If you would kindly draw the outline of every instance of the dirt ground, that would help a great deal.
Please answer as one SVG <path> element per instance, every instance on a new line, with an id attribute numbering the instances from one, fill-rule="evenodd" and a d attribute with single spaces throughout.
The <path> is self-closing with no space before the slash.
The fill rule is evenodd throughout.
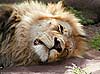
<path id="1" fill-rule="evenodd" d="M 85 56 L 83 57 L 85 58 L 71 58 L 62 60 L 58 62 L 51 63 L 43 65 L 36 65 L 24 67 L 23 66 L 19 67 L 5 68 L 7 69 L 1 70 L 1 74 L 72 74 L 67 72 L 68 71 L 67 67 L 66 69 L 65 66 L 72 66 L 72 63 L 77 65 L 78 67 L 85 68 L 89 68 L 86 70 L 90 73 L 91 71 L 91 74 L 100 74 L 100 51 L 97 51 L 92 49 L 89 51 L 87 51 Z M 88 35 L 89 39 L 91 39 L 94 35 L 95 37 L 96 32 L 100 33 L 100 24 L 95 25 L 97 26 L 92 25 L 91 27 L 91 25 L 87 26 L 84 27 Z"/>
<path id="2" fill-rule="evenodd" d="M 91 39 L 96 35 L 94 34 L 99 33 L 100 35 L 100 23 L 94 25 L 90 25 L 84 26 L 84 28 L 87 34 L 89 39 Z"/>

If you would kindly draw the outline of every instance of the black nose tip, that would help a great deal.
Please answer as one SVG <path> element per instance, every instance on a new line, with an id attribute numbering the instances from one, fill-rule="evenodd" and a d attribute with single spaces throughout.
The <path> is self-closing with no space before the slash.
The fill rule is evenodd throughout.
<path id="1" fill-rule="evenodd" d="M 59 52 L 63 51 L 62 50 L 61 46 L 60 41 L 59 42 L 55 36 L 54 41 L 54 46 L 50 49 L 55 49 Z"/>
<path id="2" fill-rule="evenodd" d="M 48 58 L 47 60 L 43 62 L 41 61 L 40 60 L 39 64 L 47 64 L 48 62 Z"/>

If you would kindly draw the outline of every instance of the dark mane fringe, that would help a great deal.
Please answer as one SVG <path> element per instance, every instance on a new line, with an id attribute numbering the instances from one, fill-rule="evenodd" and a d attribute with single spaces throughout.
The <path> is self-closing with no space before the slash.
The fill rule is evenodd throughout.
<path id="1" fill-rule="evenodd" d="M 16 21 L 17 17 L 15 16 L 12 17 L 11 14 L 12 16 L 13 10 L 12 6 L 8 5 L 3 5 L 1 6 L 0 7 L 0 46 L 1 48 L 1 43 L 7 38 L 8 34 L 10 35 L 10 39 L 8 40 L 12 40 L 11 39 L 14 34 L 15 30 L 15 26 L 11 27 L 13 24 L 18 22 L 20 21 Z M 9 43 L 9 42 L 10 41 L 6 42 Z"/>
<path id="2" fill-rule="evenodd" d="M 7 34 L 10 34 L 7 32 L 11 31 L 9 29 L 12 24 L 9 23 L 8 20 L 11 15 L 13 11 L 11 7 L 7 5 L 8 6 L 4 5 L 2 6 L 0 6 L 0 45 L 1 47 L 1 43 L 6 39 Z"/>
<path id="3" fill-rule="evenodd" d="M 0 66 L 6 67 L 7 66 L 11 64 L 11 61 L 9 57 L 13 57 L 11 56 L 3 56 L 5 55 L 2 56 L 1 52 L 2 54 L 2 45 L 5 47 L 12 42 L 14 36 L 15 30 L 15 26 L 12 26 L 16 23 L 20 21 L 16 21 L 17 16 L 16 18 L 16 16 L 11 16 L 13 13 L 13 9 L 11 5 L 1 5 L 0 8 Z"/>

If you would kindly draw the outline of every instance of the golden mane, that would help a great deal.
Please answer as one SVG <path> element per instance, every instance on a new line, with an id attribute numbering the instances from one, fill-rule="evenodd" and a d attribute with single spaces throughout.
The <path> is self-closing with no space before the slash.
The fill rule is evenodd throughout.
<path id="1" fill-rule="evenodd" d="M 68 11 L 65 10 L 63 6 L 62 8 L 62 4 L 63 3 L 59 2 L 56 4 L 49 3 L 48 5 L 42 4 L 44 3 L 39 3 L 36 1 L 26 2 L 26 1 L 20 4 L 15 4 L 11 6 L 12 13 L 9 15 L 11 15 L 6 22 L 5 27 L 1 27 L 0 25 L 0 42 L 1 40 L 0 47 L 0 66 L 2 63 L 5 67 L 11 65 L 28 65 L 33 64 L 38 62 L 33 58 L 39 55 L 35 55 L 34 57 L 34 53 L 30 48 L 29 50 L 29 45 L 30 43 L 26 40 L 29 40 L 29 35 L 30 37 L 29 31 L 33 23 L 34 26 L 38 20 L 48 19 L 48 18 L 60 20 L 66 22 L 71 25 L 72 29 L 73 38 L 75 39 L 76 44 L 76 48 L 75 50 L 71 52 L 69 56 L 78 56 L 84 52 L 86 49 L 87 51 L 86 40 L 85 35 L 86 37 L 86 35 L 83 29 L 81 24 L 79 23 L 79 19 L 78 19 L 72 14 Z M 6 16 L 1 14 L 0 18 L 1 20 L 1 16 Z M 1 31 L 2 28 L 6 30 L 5 31 L 3 30 Z M 9 11 L 8 9 L 7 12 Z M 8 24 L 8 28 L 7 26 Z M 3 38 L 4 36 L 4 40 Z"/>

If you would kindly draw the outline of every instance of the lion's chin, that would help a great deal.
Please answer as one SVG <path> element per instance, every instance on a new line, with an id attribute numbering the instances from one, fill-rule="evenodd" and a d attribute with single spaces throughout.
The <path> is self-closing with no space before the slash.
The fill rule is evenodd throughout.
<path id="1" fill-rule="evenodd" d="M 36 49 L 34 51 L 39 57 L 41 61 L 41 62 L 45 62 L 48 58 L 48 51 L 47 47 L 46 47 L 42 45 L 36 45 L 38 46 L 33 46 L 33 49 Z M 36 56 L 35 58 L 37 58 Z"/>

